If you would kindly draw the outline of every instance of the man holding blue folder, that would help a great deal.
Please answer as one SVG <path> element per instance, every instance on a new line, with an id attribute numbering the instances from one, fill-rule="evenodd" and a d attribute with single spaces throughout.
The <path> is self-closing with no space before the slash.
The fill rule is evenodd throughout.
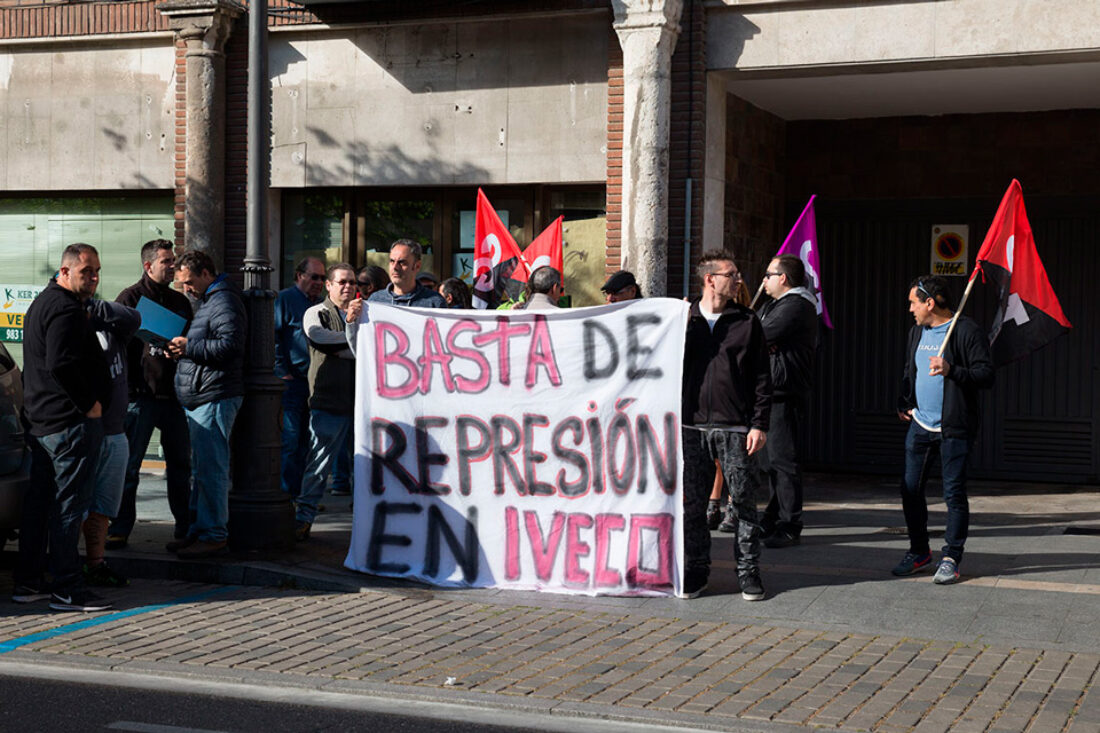
<path id="1" fill-rule="evenodd" d="M 161 444 L 166 465 L 166 481 L 169 504 L 174 518 L 176 540 L 185 537 L 190 526 L 189 507 L 190 481 L 190 443 L 186 417 L 175 393 L 174 382 L 176 364 L 164 347 L 135 338 L 128 345 L 129 403 L 125 420 L 125 429 L 129 445 L 129 455 L 121 506 L 108 531 L 107 549 L 125 547 L 136 520 L 136 499 L 140 469 L 154 428 L 161 430 Z M 183 318 L 183 333 L 192 319 L 192 309 L 187 297 L 171 287 L 175 271 L 174 244 L 164 238 L 146 242 L 141 249 L 143 275 L 138 282 L 122 291 L 116 301 L 133 308 L 144 298 Z"/>

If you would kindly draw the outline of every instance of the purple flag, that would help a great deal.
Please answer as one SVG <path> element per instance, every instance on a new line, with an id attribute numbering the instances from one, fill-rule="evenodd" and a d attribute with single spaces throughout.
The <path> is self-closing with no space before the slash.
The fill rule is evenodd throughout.
<path id="1" fill-rule="evenodd" d="M 817 298 L 816 308 L 825 325 L 832 330 L 833 326 L 824 303 L 820 272 L 820 264 L 816 231 L 816 219 L 813 205 L 817 194 L 813 194 L 794 226 L 775 256 L 790 254 L 799 257 L 805 266 L 808 288 L 814 292 Z"/>

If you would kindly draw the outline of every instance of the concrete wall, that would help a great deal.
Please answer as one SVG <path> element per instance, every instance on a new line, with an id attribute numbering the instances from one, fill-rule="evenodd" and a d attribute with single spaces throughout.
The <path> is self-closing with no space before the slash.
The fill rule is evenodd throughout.
<path id="1" fill-rule="evenodd" d="M 173 187 L 174 107 L 174 51 L 169 38 L 144 45 L 115 43 L 112 48 L 88 46 L 56 46 L 48 50 L 7 47 L 0 50 L 0 190 L 19 191 L 80 190 L 143 188 L 169 189 Z"/>
<path id="2" fill-rule="evenodd" d="M 274 144 L 271 184 L 278 187 L 481 183 L 604 182 L 606 174 L 608 45 L 607 19 L 602 13 L 549 18 L 392 25 L 340 31 L 288 31 L 271 34 Z"/>
<path id="3" fill-rule="evenodd" d="M 976 59 L 1100 50 L 1100 2 L 1090 0 L 975 0 L 836 2 L 755 4 L 751 9 L 740 11 L 736 0 L 727 0 L 730 9 L 715 8 L 708 19 L 707 69 L 755 69 L 899 62 L 961 60 L 970 64 Z"/>

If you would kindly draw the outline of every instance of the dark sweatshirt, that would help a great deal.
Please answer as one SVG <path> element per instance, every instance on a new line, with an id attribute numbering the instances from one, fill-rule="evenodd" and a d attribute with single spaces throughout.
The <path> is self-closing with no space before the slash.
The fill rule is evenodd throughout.
<path id="1" fill-rule="evenodd" d="M 111 301 L 91 300 L 86 304 L 91 315 L 91 323 L 101 347 L 107 359 L 111 381 L 111 394 L 108 406 L 104 407 L 102 417 L 104 435 L 116 435 L 124 432 L 124 422 L 128 404 L 127 345 L 141 324 L 141 315 L 134 309 Z"/>
<path id="2" fill-rule="evenodd" d="M 150 345 L 138 339 L 132 339 L 127 349 L 129 381 L 129 400 L 134 401 L 143 397 L 172 400 L 176 399 L 174 383 L 176 364 L 162 349 Z M 156 283 L 146 273 L 138 282 L 122 291 L 115 301 L 134 309 L 143 296 L 186 319 L 185 334 L 192 318 L 191 303 L 187 297 L 169 286 Z"/>
<path id="3" fill-rule="evenodd" d="M 752 311 L 732 301 L 728 303 L 711 329 L 696 300 L 690 308 L 686 335 L 683 378 L 683 425 L 701 427 L 738 427 L 768 431 L 772 397 L 772 386 L 766 341 L 760 322 Z"/>
<path id="4" fill-rule="evenodd" d="M 110 377 L 107 360 L 91 325 L 88 314 L 78 297 L 52 280 L 31 304 L 24 318 L 24 414 L 32 436 L 46 436 L 79 424 L 98 400 L 106 411 L 110 399 Z"/>

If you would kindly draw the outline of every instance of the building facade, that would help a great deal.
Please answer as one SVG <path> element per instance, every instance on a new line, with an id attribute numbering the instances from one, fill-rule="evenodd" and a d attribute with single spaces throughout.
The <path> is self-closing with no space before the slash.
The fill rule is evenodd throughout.
<path id="1" fill-rule="evenodd" d="M 999 372 L 974 464 L 977 476 L 1100 482 L 1100 393 L 1093 387 L 1100 353 L 1090 288 L 1100 275 L 1095 243 L 1099 215 L 1100 3 L 1064 0 L 1055 11 L 1037 0 L 867 0 L 553 0 L 277 2 L 271 8 L 269 44 L 272 111 L 270 252 L 279 284 L 289 283 L 293 262 L 307 253 L 358 265 L 383 262 L 389 240 L 411 234 L 427 246 L 426 268 L 441 276 L 467 274 L 472 260 L 474 193 L 482 186 L 522 246 L 563 214 L 567 287 L 577 305 L 597 303 L 603 276 L 624 264 L 638 273 L 646 294 L 689 295 L 695 287 L 690 265 L 703 249 L 722 246 L 734 253 L 752 285 L 810 195 L 816 194 L 824 289 L 836 328 L 823 339 L 809 451 L 815 466 L 891 472 L 900 462 L 901 432 L 892 409 L 907 320 L 904 291 L 910 278 L 929 270 L 934 231 L 946 226 L 968 231 L 968 269 L 1009 180 L 1022 182 L 1040 253 L 1075 330 L 1030 358 Z M 233 273 L 244 261 L 247 8 L 230 0 L 183 0 L 79 3 L 0 0 L 0 285 L 27 296 L 46 282 L 65 243 L 87 240 L 104 252 L 101 292 L 109 298 L 138 277 L 140 243 L 159 236 L 208 250 Z M 967 312 L 986 324 L 992 305 L 978 294 Z M 0 335 L 18 341 L 17 297 Z"/>

